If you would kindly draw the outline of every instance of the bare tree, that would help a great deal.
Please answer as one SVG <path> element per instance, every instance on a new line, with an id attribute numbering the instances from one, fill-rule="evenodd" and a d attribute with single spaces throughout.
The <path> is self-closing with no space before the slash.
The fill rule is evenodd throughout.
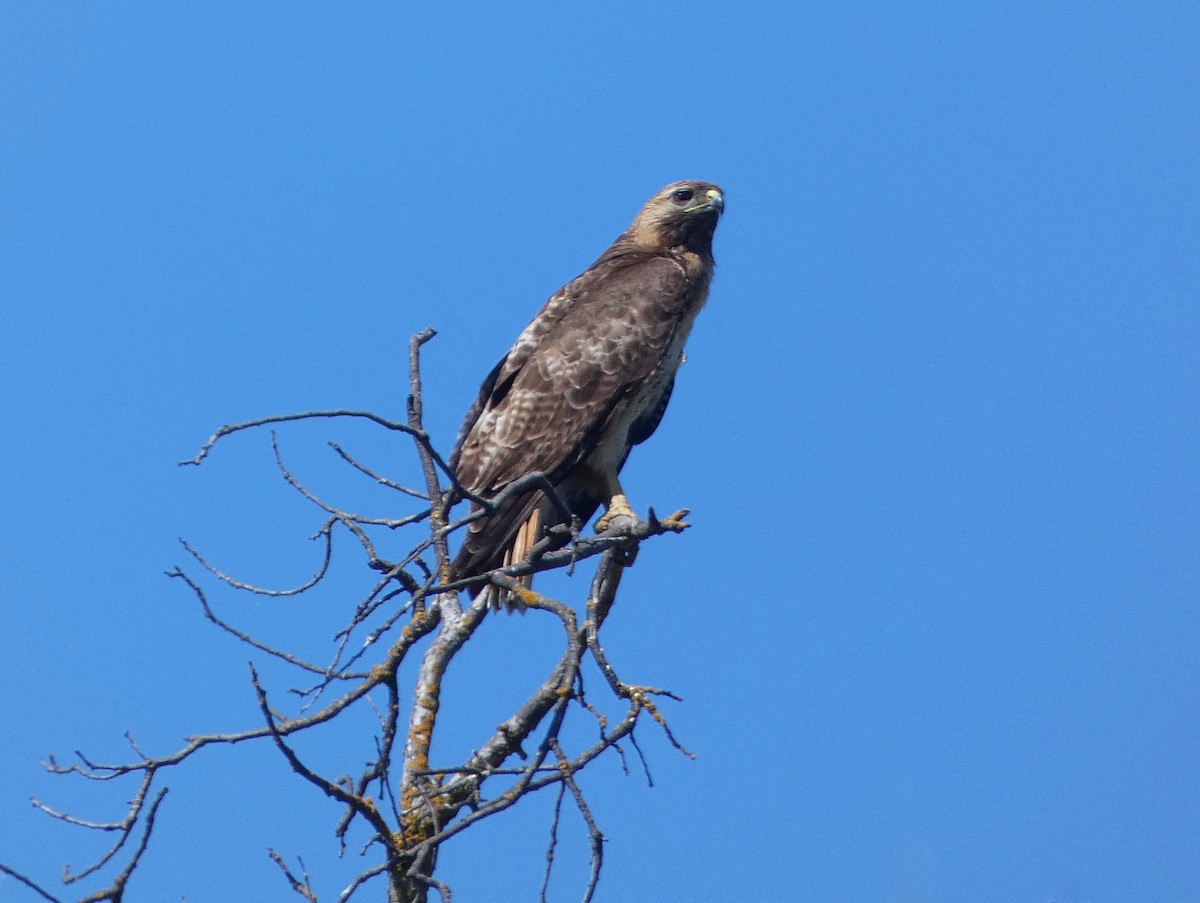
<path id="1" fill-rule="evenodd" d="M 349 513 L 315 495 L 284 465 L 274 433 L 270 438 L 281 477 L 322 512 L 323 563 L 310 581 L 289 590 L 272 590 L 239 581 L 184 544 L 207 578 L 241 593 L 295 597 L 318 586 L 330 571 L 335 531 L 346 531 L 358 544 L 373 575 L 371 588 L 353 604 L 344 627 L 334 635 L 329 664 L 316 664 L 260 640 L 218 616 L 202 583 L 178 566 L 167 573 L 188 587 L 207 619 L 239 642 L 294 669 L 306 685 L 291 689 L 300 702 L 294 715 L 282 714 L 253 664 L 248 672 L 263 723 L 249 730 L 190 736 L 182 747 L 165 754 L 145 753 L 127 732 L 131 755 L 125 762 L 101 763 L 80 753 L 68 764 L 51 757 L 43 764 L 50 772 L 98 781 L 131 781 L 137 786 L 123 819 L 110 822 L 92 822 L 33 799 L 47 815 L 88 830 L 114 833 L 116 840 L 105 853 L 81 871 L 64 870 L 63 883 L 111 881 L 82 900 L 119 902 L 149 846 L 167 791 L 164 775 L 213 747 L 259 742 L 273 744 L 290 769 L 343 809 L 332 831 L 343 853 L 351 830 L 367 838 L 361 853 L 369 862 L 336 899 L 347 902 L 375 878 L 386 884 L 389 903 L 425 902 L 432 888 L 444 902 L 451 900 L 450 882 L 436 874 L 438 850 L 455 836 L 547 787 L 556 791 L 541 899 L 545 901 L 563 801 L 577 808 L 590 837 L 591 863 L 582 899 L 591 900 L 601 871 L 604 840 L 576 776 L 601 756 L 634 750 L 645 765 L 634 732 L 648 715 L 676 749 L 692 756 L 673 736 L 655 701 L 657 697 L 678 698 L 665 690 L 623 682 L 601 645 L 601 630 L 615 602 L 623 571 L 632 563 L 642 540 L 686 529 L 685 510 L 663 519 L 620 518 L 601 535 L 581 539 L 576 523 L 543 539 L 524 562 L 466 580 L 448 581 L 450 536 L 503 499 L 477 499 L 458 485 L 423 427 L 419 358 L 422 345 L 435 335 L 429 328 L 411 339 L 407 419 L 401 423 L 366 411 L 330 410 L 267 417 L 220 428 L 187 464 L 198 466 L 221 440 L 235 433 L 297 421 L 325 418 L 363 420 L 409 439 L 422 474 L 423 488 L 413 488 L 382 475 L 334 443 L 330 446 L 343 462 L 418 509 L 397 518 Z M 440 719 L 456 715 L 441 708 L 443 680 L 488 614 L 483 595 L 473 601 L 459 591 L 487 581 L 515 592 L 530 611 L 558 620 L 563 644 L 553 667 L 498 727 L 478 725 L 479 741 L 472 754 L 457 764 L 431 763 L 430 750 Z M 371 737 L 345 738 L 347 764 L 368 762 L 357 778 L 322 775 L 297 754 L 294 738 L 321 725 L 342 724 L 351 707 L 374 704 L 378 725 Z M 578 608 L 524 587 L 518 576 L 574 566 L 592 558 L 597 564 L 585 603 Z M 293 891 L 311 903 L 318 901 L 306 871 L 272 849 L 268 853 Z M 563 737 L 564 720 L 573 712 L 594 724 L 593 740 L 573 747 Z M 392 561 L 378 551 L 398 533 L 421 532 L 408 553 Z M 590 660 L 605 679 L 607 703 L 585 693 L 583 666 Z M 554 489 L 544 475 L 533 473 L 505 488 L 505 495 L 539 487 L 555 498 Z M 0 869 L 46 901 L 61 898 L 8 864 Z M 451 502 L 468 498 L 482 506 L 475 514 L 451 521 Z M 399 667 L 416 659 L 415 677 L 403 684 Z M 617 703 L 620 713 L 610 716 L 600 707 Z"/>

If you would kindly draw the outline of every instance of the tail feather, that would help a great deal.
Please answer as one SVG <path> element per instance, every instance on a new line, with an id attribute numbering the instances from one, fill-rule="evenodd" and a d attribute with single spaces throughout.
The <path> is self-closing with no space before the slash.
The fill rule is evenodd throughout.
<path id="1" fill-rule="evenodd" d="M 534 507 L 528 516 L 518 528 L 511 545 L 503 552 L 503 567 L 524 561 L 533 547 L 540 540 L 541 514 L 541 507 Z M 488 600 L 493 609 L 498 610 L 503 604 L 510 613 L 517 611 L 524 613 L 526 606 L 519 596 L 509 591 L 494 586 L 489 589 L 496 590 Z M 526 589 L 532 588 L 533 574 L 516 577 L 517 582 Z"/>
<path id="2" fill-rule="evenodd" d="M 548 529 L 564 522 L 561 512 L 547 500 L 543 492 L 535 491 L 526 496 L 503 504 L 488 516 L 472 523 L 452 566 L 453 579 L 460 580 L 522 562 Z M 468 590 L 473 599 L 484 593 L 488 605 L 495 610 L 524 611 L 525 604 L 510 591 L 491 584 L 477 584 Z M 587 492 L 574 491 L 568 486 L 560 489 L 571 514 L 582 523 L 587 523 L 600 505 L 600 501 Z M 528 588 L 532 586 L 532 574 L 517 578 L 521 586 Z"/>
<path id="3" fill-rule="evenodd" d="M 542 492 L 536 492 L 527 497 L 502 506 L 488 517 L 471 524 L 464 542 L 453 563 L 452 571 L 454 580 L 467 578 L 523 561 L 540 538 L 543 519 L 541 510 Z M 484 584 L 471 587 L 469 593 L 473 599 L 483 592 L 489 606 L 497 610 L 505 606 L 510 611 L 524 610 L 524 605 L 517 596 L 500 587 Z M 533 581 L 530 575 L 518 579 L 523 586 L 529 587 Z"/>

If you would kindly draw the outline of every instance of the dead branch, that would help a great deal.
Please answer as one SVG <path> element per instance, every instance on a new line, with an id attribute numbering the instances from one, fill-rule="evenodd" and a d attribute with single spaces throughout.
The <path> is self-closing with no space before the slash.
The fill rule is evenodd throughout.
<path id="1" fill-rule="evenodd" d="M 319 512 L 323 557 L 312 577 L 291 589 L 267 589 L 229 575 L 184 541 L 184 546 L 211 581 L 230 590 L 286 600 L 324 590 L 334 554 L 333 532 L 340 526 L 354 536 L 364 555 L 370 585 L 346 605 L 349 620 L 333 634 L 330 665 L 317 665 L 260 639 L 216 614 L 202 583 L 177 567 L 166 573 L 188 585 L 206 620 L 241 644 L 293 669 L 315 686 L 289 688 L 289 694 L 309 700 L 296 712 L 277 711 L 255 665 L 250 664 L 250 683 L 262 723 L 234 730 L 190 736 L 174 751 L 149 755 L 130 739 L 133 755 L 128 761 L 96 762 L 77 750 L 74 761 L 62 765 L 52 756 L 44 764 L 50 772 L 98 781 L 136 780 L 137 788 L 122 817 L 109 822 L 85 819 L 35 800 L 34 804 L 49 816 L 86 830 L 116 832 L 116 842 L 92 864 L 62 876 L 67 883 L 94 878 L 128 856 L 108 885 L 83 901 L 119 901 L 147 849 L 166 787 L 161 780 L 211 747 L 268 741 L 293 773 L 335 803 L 341 813 L 331 830 L 342 853 L 352 826 L 368 835 L 359 855 L 373 857 L 336 899 L 346 902 L 375 877 L 387 878 L 389 902 L 419 903 L 433 890 L 443 902 L 453 898 L 449 883 L 434 875 L 440 847 L 476 823 L 496 816 L 543 788 L 558 788 L 540 897 L 547 898 L 563 801 L 569 797 L 587 829 L 591 851 L 583 900 L 592 900 L 602 868 L 604 839 L 576 775 L 611 750 L 624 761 L 624 742 L 632 744 L 650 783 L 649 765 L 633 734 L 644 715 L 657 724 L 670 744 L 691 757 L 673 734 L 655 699 L 679 699 L 667 690 L 623 681 L 601 643 L 602 629 L 617 600 L 622 577 L 644 541 L 686 529 L 685 510 L 665 519 L 619 518 L 601 535 L 580 538 L 578 524 L 554 530 L 536 545 L 527 560 L 465 580 L 449 581 L 450 538 L 512 495 L 539 489 L 569 518 L 569 509 L 545 474 L 531 472 L 488 501 L 473 496 L 457 483 L 424 429 L 419 350 L 435 335 L 431 328 L 411 337 L 405 423 L 350 408 L 279 415 L 220 427 L 187 464 L 200 465 L 222 439 L 237 433 L 306 420 L 362 419 L 405 438 L 422 474 L 424 493 L 377 472 L 330 443 L 342 461 L 389 493 L 384 513 L 349 512 L 313 492 L 285 465 L 274 431 L 269 440 L 281 478 Z M 442 685 L 489 613 L 481 598 L 467 603 L 458 591 L 486 581 L 519 594 L 533 617 L 554 617 L 562 629 L 562 648 L 540 681 L 499 725 L 481 730 L 475 751 L 460 763 L 431 768 L 430 751 L 440 720 L 462 714 L 442 709 Z M 351 707 L 366 702 L 376 711 L 376 731 L 365 736 L 344 735 L 347 759 L 361 768 L 357 777 L 324 775 L 300 758 L 293 737 L 340 720 Z M 586 597 L 573 604 L 528 590 L 517 577 L 576 565 L 594 559 L 597 566 Z M 296 871 L 274 848 L 268 853 L 293 892 L 312 903 L 318 899 L 302 859 Z M 574 749 L 563 740 L 563 727 L 569 717 L 584 717 L 597 726 L 592 739 Z M 595 667 L 610 691 L 607 702 L 584 697 L 584 669 Z M 59 901 L 51 892 L 6 864 L 0 870 L 46 900 Z M 449 514 L 457 500 L 472 500 L 475 510 L 455 520 Z M 314 710 L 308 710 L 334 685 L 340 693 Z M 394 511 L 398 499 L 411 500 L 416 510 Z M 411 531 L 416 535 L 397 549 L 397 537 Z"/>
<path id="2" fill-rule="evenodd" d="M 318 903 L 317 897 L 312 889 L 310 881 L 302 860 L 298 860 L 301 873 L 300 877 L 295 876 L 283 859 L 282 855 L 273 849 L 269 849 L 268 854 L 280 869 L 288 882 L 291 889 L 301 896 L 310 903 Z"/>

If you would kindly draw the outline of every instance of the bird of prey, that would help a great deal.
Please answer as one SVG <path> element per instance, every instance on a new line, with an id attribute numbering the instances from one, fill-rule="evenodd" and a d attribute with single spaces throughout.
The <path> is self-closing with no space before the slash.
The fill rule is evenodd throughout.
<path id="1" fill-rule="evenodd" d="M 650 438 L 664 414 L 693 321 L 706 300 L 713 271 L 712 238 L 725 201 L 721 187 L 705 181 L 681 181 L 666 186 L 649 200 L 630 225 L 590 268 L 555 292 L 488 375 L 465 418 L 449 462 L 460 485 L 481 498 L 492 499 L 513 481 L 532 473 L 543 472 L 579 523 L 586 523 L 602 503 L 607 510 L 595 527 L 603 532 L 617 516 L 634 515 L 617 477 L 633 446 Z M 469 524 L 464 543 L 451 568 L 456 581 L 522 561 L 548 528 L 568 521 L 541 489 L 535 489 L 505 498 L 493 511 Z M 524 608 L 517 597 L 492 584 L 485 589 L 492 607 Z"/>

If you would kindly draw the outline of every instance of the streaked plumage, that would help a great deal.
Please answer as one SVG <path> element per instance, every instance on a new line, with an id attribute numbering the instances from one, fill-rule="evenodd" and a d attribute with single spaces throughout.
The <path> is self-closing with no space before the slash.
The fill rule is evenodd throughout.
<path id="1" fill-rule="evenodd" d="M 617 477 L 632 447 L 650 437 L 661 420 L 694 318 L 705 303 L 713 271 L 712 236 L 724 203 L 722 190 L 711 182 L 689 181 L 668 184 L 647 203 L 630 226 L 590 268 L 555 293 L 487 377 L 461 428 L 450 462 L 460 483 L 476 494 L 489 499 L 514 480 L 537 470 L 546 473 L 582 524 L 604 503 L 613 515 L 629 511 Z M 507 501 L 487 517 L 472 523 L 453 566 L 455 580 L 521 561 L 546 527 L 563 521 L 540 490 Z M 492 603 L 499 606 L 508 594 L 491 587 Z"/>

